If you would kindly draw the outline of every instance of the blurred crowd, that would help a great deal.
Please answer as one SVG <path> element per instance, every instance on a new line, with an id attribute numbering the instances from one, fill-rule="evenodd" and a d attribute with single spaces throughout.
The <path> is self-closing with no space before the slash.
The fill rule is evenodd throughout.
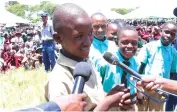
<path id="1" fill-rule="evenodd" d="M 0 70 L 3 72 L 5 72 L 11 69 L 20 68 L 18 67 L 24 66 L 26 70 L 32 69 L 33 68 L 38 69 L 41 64 L 42 64 L 41 51 L 41 37 L 39 29 L 41 27 L 27 26 L 25 27 L 13 27 L 9 28 L 1 27 L 0 38 L 0 55 L 1 65 Z"/>
<path id="2" fill-rule="evenodd" d="M 0 68 L 1 72 L 5 72 L 11 69 L 19 68 L 19 67 L 23 66 L 26 70 L 33 69 L 38 69 L 40 65 L 41 67 L 42 61 L 42 44 L 41 27 L 39 26 L 30 26 L 16 27 L 12 27 L 8 28 L 1 26 L 0 33 Z M 163 22 L 151 22 L 149 23 L 137 20 L 132 21 L 114 20 L 108 20 L 108 27 L 109 25 L 108 30 L 106 37 L 109 39 L 107 40 L 115 41 L 116 45 L 118 45 L 117 41 L 118 41 L 117 33 L 120 28 L 126 25 L 129 25 L 135 27 L 138 33 L 139 37 L 138 47 L 140 48 L 144 46 L 143 45 L 147 43 L 155 40 L 159 40 L 161 36 L 161 31 Z M 62 46 L 57 43 L 55 43 L 55 53 L 57 59 L 57 53 L 61 47 Z M 111 29 L 113 28 L 115 24 L 115 29 Z"/>

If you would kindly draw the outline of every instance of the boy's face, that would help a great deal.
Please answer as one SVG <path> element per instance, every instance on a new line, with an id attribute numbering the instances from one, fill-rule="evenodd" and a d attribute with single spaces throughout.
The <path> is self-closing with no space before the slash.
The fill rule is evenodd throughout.
<path id="1" fill-rule="evenodd" d="M 48 19 L 48 17 L 47 16 L 43 16 L 41 17 L 43 22 L 46 23 Z"/>
<path id="2" fill-rule="evenodd" d="M 70 26 L 66 26 L 62 27 L 57 35 L 59 36 L 54 36 L 55 40 L 62 45 L 62 48 L 71 54 L 78 57 L 83 58 L 87 58 L 89 54 L 91 44 L 93 39 L 92 28 L 91 21 L 90 17 L 86 16 L 87 17 L 83 17 L 75 19 L 76 20 L 71 20 Z"/>
<path id="3" fill-rule="evenodd" d="M 118 27 L 116 25 L 112 24 L 110 26 L 109 24 L 108 30 L 106 35 L 109 41 L 110 40 L 114 40 L 117 36 L 115 35 L 117 35 Z"/>
<path id="4" fill-rule="evenodd" d="M 120 36 L 119 43 L 120 52 L 124 58 L 128 60 L 129 59 L 133 56 L 135 55 L 138 45 L 138 35 L 135 31 L 129 30 L 126 30 L 122 31 L 120 35 L 118 36 Z"/>
<path id="5" fill-rule="evenodd" d="M 163 27 L 162 31 L 162 35 L 161 39 L 164 45 L 170 45 L 168 44 L 172 43 L 172 41 L 176 38 L 177 32 L 177 27 L 172 24 L 167 24 L 167 25 Z"/>
<path id="6" fill-rule="evenodd" d="M 94 36 L 99 39 L 103 39 L 106 34 L 107 30 L 107 25 L 106 18 L 103 16 L 99 15 L 95 15 L 92 19 L 93 31 Z"/>

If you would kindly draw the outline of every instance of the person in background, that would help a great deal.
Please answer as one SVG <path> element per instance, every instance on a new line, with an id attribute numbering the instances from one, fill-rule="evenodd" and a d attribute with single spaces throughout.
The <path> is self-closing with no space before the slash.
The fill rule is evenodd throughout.
<path id="1" fill-rule="evenodd" d="M 42 39 L 42 43 L 43 49 L 42 48 L 43 61 L 45 69 L 46 72 L 50 71 L 49 70 L 54 68 L 55 64 L 55 51 L 54 53 L 55 47 L 53 37 L 54 32 L 52 24 L 48 22 L 48 14 L 46 13 L 42 13 L 41 16 L 43 22 L 41 32 Z"/>
<path id="2" fill-rule="evenodd" d="M 177 97 L 170 95 L 168 100 L 166 104 L 166 109 L 164 110 L 169 111 L 174 111 L 176 107 L 177 103 Z M 172 46 L 174 46 L 174 47 L 177 51 L 177 38 L 172 42 Z M 177 80 L 177 73 L 173 73 L 175 74 L 171 74 L 171 79 L 173 80 Z"/>
<path id="3" fill-rule="evenodd" d="M 0 72 L 3 72 L 4 63 L 4 59 L 2 58 L 2 54 L 3 50 L 1 48 L 0 51 Z"/>
<path id="4" fill-rule="evenodd" d="M 177 97 L 175 97 L 171 95 L 170 94 L 169 99 L 166 104 L 166 111 L 174 111 L 177 104 Z M 173 45 L 176 50 L 177 50 L 177 38 L 172 42 L 172 47 Z M 171 79 L 176 81 L 177 79 L 177 73 L 173 73 L 175 74 L 170 74 L 172 75 L 171 78 Z M 177 16 L 177 8 L 175 8 L 174 11 L 174 15 Z"/>
<path id="5" fill-rule="evenodd" d="M 95 13 L 91 16 L 93 31 L 93 36 L 94 36 L 90 52 L 89 53 L 89 57 L 95 66 L 96 62 L 96 60 L 102 57 L 103 54 L 107 51 L 111 52 L 115 52 L 118 48 L 115 43 L 116 42 L 109 41 L 106 36 L 107 30 L 108 30 L 107 25 L 107 20 L 105 16 L 101 13 Z M 95 55 L 96 54 L 98 55 Z"/>
<path id="6" fill-rule="evenodd" d="M 118 27 L 116 23 L 109 23 L 108 26 L 108 30 L 106 34 L 107 39 L 111 41 L 113 41 L 117 40 L 117 37 Z"/>
<path id="7" fill-rule="evenodd" d="M 134 56 L 138 47 L 138 34 L 136 30 L 133 27 L 129 26 L 125 26 L 121 28 L 118 34 L 116 34 L 119 38 L 119 47 L 116 53 L 113 53 L 119 61 L 125 64 L 131 68 L 136 71 L 138 71 L 138 64 L 136 59 Z M 132 96 L 136 94 L 136 88 L 130 84 L 136 85 L 136 82 L 130 79 L 132 77 L 119 67 L 114 65 L 111 65 L 103 59 L 102 58 L 97 61 L 96 68 L 98 68 L 98 70 L 102 78 L 103 86 L 105 92 L 107 93 L 111 91 L 111 89 L 115 87 L 116 85 L 125 84 L 125 87 L 130 88 L 131 92 L 130 90 Z M 132 109 L 135 111 L 135 108 Z M 133 101 L 136 102 L 136 100 Z"/>
<path id="8" fill-rule="evenodd" d="M 22 37 L 22 33 L 20 32 L 16 32 L 15 36 L 17 36 L 13 38 L 16 44 L 20 47 L 21 47 L 21 44 L 22 46 L 24 42 Z"/>
<path id="9" fill-rule="evenodd" d="M 152 30 L 153 39 L 155 40 L 159 40 L 161 36 L 160 31 L 161 31 L 159 27 L 158 26 L 154 26 Z"/>
<path id="10" fill-rule="evenodd" d="M 122 20 L 117 19 L 113 21 L 115 22 L 113 23 L 117 24 L 118 28 L 118 31 L 125 26 L 129 26 Z M 119 37 L 118 36 L 115 40 L 116 45 L 118 46 L 118 43 L 119 39 L 118 41 Z"/>
<path id="11" fill-rule="evenodd" d="M 5 40 L 3 36 L 3 32 L 0 32 L 0 49 L 4 49 L 4 42 Z"/>
<path id="12" fill-rule="evenodd" d="M 177 32 L 177 27 L 176 23 L 172 22 L 168 22 L 162 25 L 162 34 L 160 40 L 154 41 L 147 44 L 143 46 L 138 55 L 137 58 L 140 64 L 139 73 L 142 74 L 148 75 L 152 75 L 165 78 L 170 79 L 170 74 L 176 73 L 177 71 L 177 52 L 173 46 L 171 46 L 171 43 L 175 40 Z M 151 100 L 147 99 L 146 98 L 147 103 L 147 107 L 146 109 L 150 111 L 162 111 L 164 107 L 164 102 L 163 104 L 152 102 Z M 162 99 L 163 97 L 162 95 L 155 93 L 154 93 L 150 95 L 153 96 L 158 99 Z"/>

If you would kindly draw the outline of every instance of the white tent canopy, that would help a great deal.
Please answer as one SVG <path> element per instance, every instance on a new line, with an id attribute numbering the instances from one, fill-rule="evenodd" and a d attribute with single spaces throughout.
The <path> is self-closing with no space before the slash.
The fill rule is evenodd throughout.
<path id="1" fill-rule="evenodd" d="M 0 12 L 1 16 L 0 19 L 0 23 L 28 23 L 31 22 L 27 20 L 17 16 L 9 12 L 4 9 L 1 9 Z"/>
<path id="2" fill-rule="evenodd" d="M 122 19 L 124 17 L 120 14 L 115 12 L 116 11 L 111 11 L 111 9 L 103 9 L 99 11 L 105 15 L 107 19 Z"/>
<path id="3" fill-rule="evenodd" d="M 174 14 L 173 16 L 173 11 L 174 7 L 166 7 L 168 8 L 160 6 L 159 7 L 155 6 L 150 6 L 148 7 L 141 7 L 125 15 L 124 16 L 125 19 L 135 19 L 150 18 L 175 18 Z"/>
<path id="4" fill-rule="evenodd" d="M 10 27 L 19 26 L 15 23 L 8 23 L 4 26 L 6 27 Z"/>

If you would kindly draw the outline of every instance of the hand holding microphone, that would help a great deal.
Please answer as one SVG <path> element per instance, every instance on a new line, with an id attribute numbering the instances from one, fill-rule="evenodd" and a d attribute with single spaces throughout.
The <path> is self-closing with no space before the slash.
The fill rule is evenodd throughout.
<path id="1" fill-rule="evenodd" d="M 106 52 L 103 56 L 104 59 L 111 64 L 118 66 L 131 75 L 135 78 L 140 81 L 142 80 L 142 76 L 138 73 L 133 70 L 121 62 L 119 62 L 119 61 L 116 56 L 115 56 L 111 53 L 110 52 Z M 158 88 L 154 91 L 159 92 L 161 92 L 164 97 L 168 97 L 168 94 L 175 95 L 166 91 L 164 91 L 159 88 Z"/>

